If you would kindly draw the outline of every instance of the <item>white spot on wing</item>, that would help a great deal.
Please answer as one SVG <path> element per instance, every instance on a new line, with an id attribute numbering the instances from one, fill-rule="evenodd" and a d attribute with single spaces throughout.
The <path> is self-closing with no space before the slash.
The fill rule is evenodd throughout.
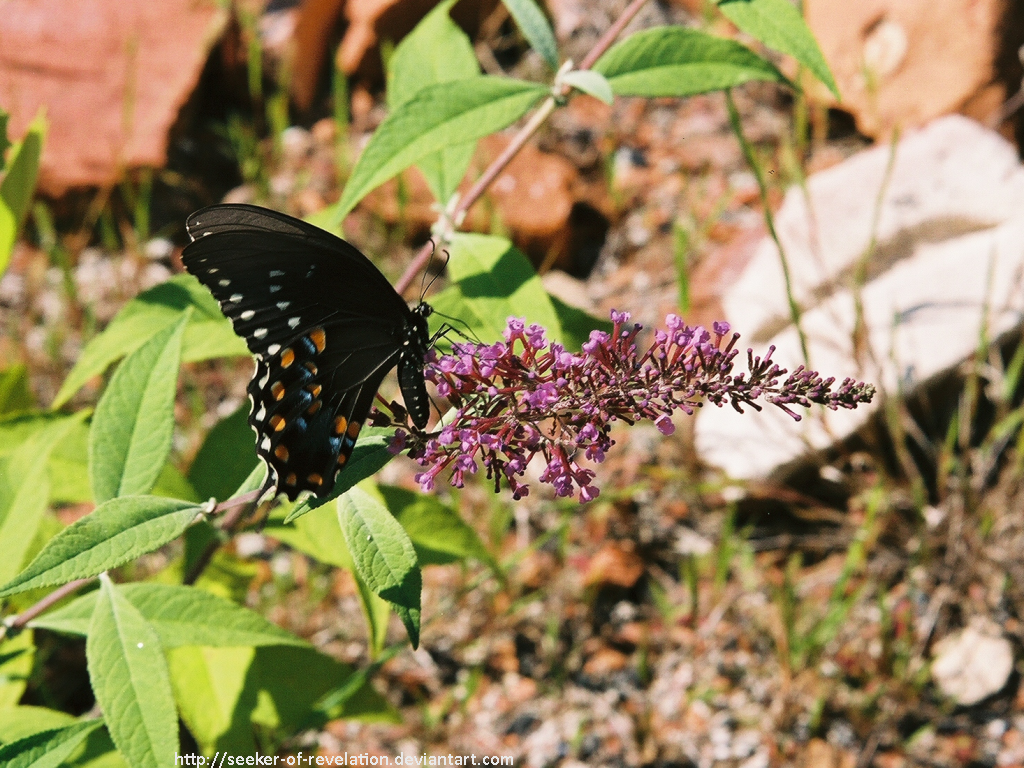
<path id="1" fill-rule="evenodd" d="M 283 271 L 279 270 L 272 270 L 268 273 L 270 277 L 279 277 L 284 275 L 285 273 Z"/>
<path id="2" fill-rule="evenodd" d="M 233 303 L 238 303 L 243 299 L 243 295 L 240 293 L 235 293 L 230 296 L 228 300 Z"/>
<path id="3" fill-rule="evenodd" d="M 273 285 L 269 286 L 269 288 L 270 293 L 275 293 L 279 291 L 280 291 L 282 286 L 278 285 Z"/>
<path id="4" fill-rule="evenodd" d="M 269 436 L 265 436 L 260 446 L 262 450 L 269 451 L 271 444 L 271 440 Z"/>
<path id="5" fill-rule="evenodd" d="M 276 306 L 279 310 L 283 312 L 285 310 L 290 306 L 291 302 L 289 301 L 284 301 L 282 302 L 277 302 Z"/>
<path id="6" fill-rule="evenodd" d="M 246 310 L 241 313 L 240 317 L 243 321 L 247 321 L 253 318 L 255 312 L 252 310 Z M 407 344 L 409 343 L 405 342 Z"/>
<path id="7" fill-rule="evenodd" d="M 229 286 L 231 282 L 230 280 L 225 278 L 218 281 L 218 285 L 222 287 L 227 287 Z"/>
<path id="8" fill-rule="evenodd" d="M 253 332 L 254 337 L 258 339 L 264 338 L 268 334 L 268 329 L 264 327 L 258 328 Z"/>
<path id="9" fill-rule="evenodd" d="M 288 320 L 288 326 L 293 329 L 297 327 L 301 322 L 299 317 L 293 317 Z"/>
<path id="10" fill-rule="evenodd" d="M 271 355 L 275 355 L 279 352 L 281 348 L 280 344 L 272 344 L 268 347 L 267 352 Z"/>

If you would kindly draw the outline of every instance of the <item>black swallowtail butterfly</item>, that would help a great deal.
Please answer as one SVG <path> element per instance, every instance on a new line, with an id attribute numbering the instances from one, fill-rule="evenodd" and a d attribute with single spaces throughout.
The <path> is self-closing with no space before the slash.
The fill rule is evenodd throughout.
<path id="1" fill-rule="evenodd" d="M 383 378 L 396 364 L 405 405 L 417 427 L 425 427 L 430 413 L 423 375 L 424 356 L 430 344 L 426 319 L 433 310 L 424 302 L 411 309 L 369 259 L 349 243 L 321 229 L 281 213 L 251 205 L 225 204 L 201 209 L 187 218 L 186 228 L 193 242 L 183 250 L 184 267 L 210 290 L 256 359 L 256 368 L 247 390 L 252 401 L 249 423 L 257 433 L 257 454 L 268 464 L 268 475 L 259 497 L 272 488 L 294 500 L 303 490 L 324 497 L 349 457 Z"/>

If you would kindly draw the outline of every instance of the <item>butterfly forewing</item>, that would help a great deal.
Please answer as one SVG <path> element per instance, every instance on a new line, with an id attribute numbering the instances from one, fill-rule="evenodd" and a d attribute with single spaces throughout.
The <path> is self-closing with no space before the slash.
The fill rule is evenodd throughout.
<path id="1" fill-rule="evenodd" d="M 399 363 L 400 383 L 415 424 L 425 426 L 429 414 L 423 378 L 423 359 L 428 343 L 425 316 L 431 311 L 425 304 L 412 311 L 371 262 L 350 244 L 302 221 L 255 206 L 227 205 L 200 210 L 188 219 L 187 228 L 194 241 L 182 253 L 185 267 L 210 289 L 233 326 L 257 358 L 256 371 L 248 387 L 252 408 L 249 421 L 257 434 L 257 452 L 270 466 L 264 490 L 274 487 L 294 500 L 303 490 L 325 496 L 333 487 L 335 477 L 348 459 L 377 390 L 389 370 Z"/>

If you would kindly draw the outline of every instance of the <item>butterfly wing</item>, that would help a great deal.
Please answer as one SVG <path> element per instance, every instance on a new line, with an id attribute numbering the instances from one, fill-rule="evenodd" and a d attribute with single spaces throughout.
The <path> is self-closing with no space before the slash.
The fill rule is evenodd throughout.
<path id="1" fill-rule="evenodd" d="M 349 455 L 384 376 L 402 359 L 404 369 L 416 363 L 410 348 L 426 350 L 426 323 L 409 308 L 375 266 L 350 244 L 302 221 L 255 206 L 229 205 L 206 208 L 188 217 L 187 228 L 194 241 L 182 252 L 185 267 L 209 288 L 258 361 L 248 388 L 253 407 L 248 421 L 257 433 L 257 454 L 270 465 L 265 490 L 273 486 L 294 500 L 302 490 L 326 495 Z M 422 386 L 422 352 L 417 372 Z"/>

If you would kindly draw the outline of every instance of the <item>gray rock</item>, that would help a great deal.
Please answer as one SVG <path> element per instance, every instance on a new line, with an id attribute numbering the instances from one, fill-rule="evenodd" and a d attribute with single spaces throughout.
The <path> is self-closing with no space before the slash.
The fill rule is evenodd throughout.
<path id="1" fill-rule="evenodd" d="M 997 134 L 965 118 L 951 115 L 903 138 L 896 147 L 878 146 L 808 179 L 807 190 L 791 189 L 777 215 L 777 229 L 784 248 L 808 343 L 811 368 L 841 381 L 846 376 L 875 383 L 883 393 L 907 392 L 950 371 L 975 351 L 982 328 L 994 340 L 1018 328 L 1024 319 L 1024 171 L 1012 146 Z M 798 423 L 775 407 L 739 415 L 730 408 L 703 408 L 696 425 L 697 447 L 705 459 L 739 480 L 770 476 L 800 461 L 808 452 L 827 448 L 860 428 L 883 400 L 879 396 L 872 406 L 849 411 L 811 411 Z M 773 359 L 792 371 L 803 362 L 798 333 L 790 320 L 782 269 L 775 243 L 766 237 L 759 244 L 745 271 L 722 299 L 727 318 L 743 336 L 740 346 L 764 353 L 770 343 L 778 347 Z M 865 343 L 855 351 L 853 340 L 860 300 Z M 866 281 L 858 288 L 854 276 L 867 255 Z"/>

